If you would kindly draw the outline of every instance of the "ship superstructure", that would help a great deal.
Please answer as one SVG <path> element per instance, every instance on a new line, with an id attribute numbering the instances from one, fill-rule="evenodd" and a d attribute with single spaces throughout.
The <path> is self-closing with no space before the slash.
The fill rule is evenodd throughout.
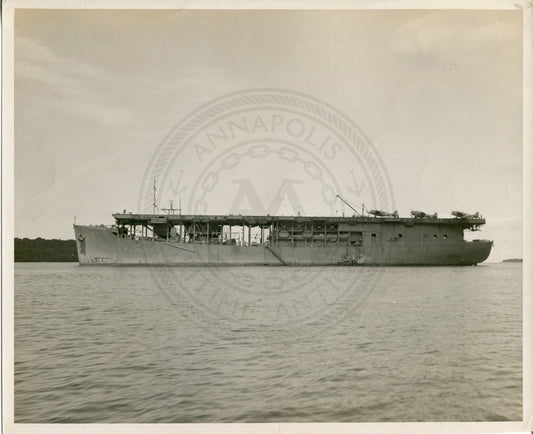
<path id="1" fill-rule="evenodd" d="M 115 226 L 74 226 L 80 264 L 167 265 L 473 265 L 484 261 L 489 256 L 493 242 L 486 240 L 464 241 L 464 230 L 477 231 L 486 220 L 478 214 L 457 213 L 454 218 L 439 218 L 435 215 L 413 210 L 409 218 L 398 217 L 397 213 L 388 213 L 372 210 L 369 215 L 346 217 L 297 216 L 182 215 L 171 209 L 167 214 L 135 214 L 126 212 L 114 214 Z"/>

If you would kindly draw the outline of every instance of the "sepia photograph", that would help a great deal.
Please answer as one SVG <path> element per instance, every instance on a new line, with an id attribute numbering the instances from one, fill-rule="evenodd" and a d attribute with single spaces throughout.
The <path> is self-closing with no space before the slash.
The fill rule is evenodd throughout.
<path id="1" fill-rule="evenodd" d="M 2 204 L 3 431 L 7 432 L 108 432 L 348 432 L 488 432 L 531 431 L 530 322 L 531 293 L 530 262 L 531 137 L 526 135 L 531 99 L 530 45 L 531 5 L 501 1 L 493 9 L 397 7 L 327 7 L 308 2 L 268 8 L 250 2 L 202 3 L 133 7 L 126 4 L 21 2 L 6 2 L 3 13 Z"/>

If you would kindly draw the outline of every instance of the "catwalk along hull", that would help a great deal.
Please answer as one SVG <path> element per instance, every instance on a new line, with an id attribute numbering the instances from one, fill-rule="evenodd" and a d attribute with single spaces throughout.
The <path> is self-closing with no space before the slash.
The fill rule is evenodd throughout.
<path id="1" fill-rule="evenodd" d="M 448 230 L 449 235 L 426 236 L 415 231 L 411 237 L 390 237 L 380 233 L 376 226 L 370 226 L 368 231 L 356 231 L 358 241 L 350 242 L 351 234 L 344 240 L 340 237 L 328 239 L 326 233 L 321 241 L 294 240 L 294 233 L 291 240 L 281 241 L 272 235 L 269 241 L 257 244 L 243 242 L 239 245 L 193 241 L 187 240 L 182 236 L 173 238 L 158 236 L 147 237 L 145 232 L 140 236 L 125 234 L 121 235 L 107 227 L 74 225 L 74 229 L 80 264 L 85 265 L 241 265 L 368 265 L 474 265 L 486 260 L 491 251 L 492 241 L 465 241 L 460 237 L 453 237 L 453 231 Z M 394 227 L 393 233 L 397 233 L 399 229 Z M 380 235 L 381 240 L 377 239 L 376 233 Z"/>

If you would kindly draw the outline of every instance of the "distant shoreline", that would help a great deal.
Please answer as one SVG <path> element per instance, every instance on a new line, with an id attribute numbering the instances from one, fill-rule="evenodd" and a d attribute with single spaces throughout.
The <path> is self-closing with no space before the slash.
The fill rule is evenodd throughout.
<path id="1" fill-rule="evenodd" d="M 507 263 L 511 262 L 512 263 L 516 262 L 517 263 L 522 263 L 523 261 L 523 259 L 521 258 L 513 258 L 509 259 L 505 259 L 501 262 Z"/>
<path id="2" fill-rule="evenodd" d="M 39 237 L 35 239 L 19 238 L 14 238 L 14 262 L 78 262 L 78 258 L 76 244 L 75 240 L 44 239 Z"/>

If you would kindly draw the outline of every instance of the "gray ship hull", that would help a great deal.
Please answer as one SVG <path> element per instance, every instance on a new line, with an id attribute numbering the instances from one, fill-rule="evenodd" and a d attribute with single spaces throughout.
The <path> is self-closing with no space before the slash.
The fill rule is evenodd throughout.
<path id="1" fill-rule="evenodd" d="M 452 239 L 447 242 L 427 242 L 421 237 L 412 241 L 392 239 L 379 242 L 363 242 L 359 245 L 341 245 L 331 244 L 315 246 L 286 246 L 262 244 L 256 245 L 231 245 L 168 241 L 161 239 L 142 237 L 120 237 L 108 227 L 75 225 L 74 230 L 77 243 L 79 262 L 83 265 L 216 265 L 296 265 L 310 266 L 333 265 L 474 265 L 486 260 L 491 252 L 492 242 L 483 240 L 467 242 L 461 239 Z"/>

